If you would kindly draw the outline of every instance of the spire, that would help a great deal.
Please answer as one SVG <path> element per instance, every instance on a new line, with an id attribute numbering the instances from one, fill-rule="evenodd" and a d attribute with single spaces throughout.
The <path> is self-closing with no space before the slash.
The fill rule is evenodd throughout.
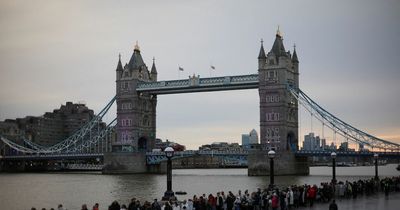
<path id="1" fill-rule="evenodd" d="M 274 42 L 273 46 L 270 52 L 271 54 L 271 52 L 276 56 L 278 57 L 283 56 L 287 56 L 287 54 L 284 47 L 283 42 L 282 36 L 278 25 L 278 29 L 276 34 L 276 38 Z"/>
<path id="2" fill-rule="evenodd" d="M 134 47 L 134 48 L 135 51 L 139 51 L 140 53 L 140 48 L 138 44 L 138 41 L 136 41 L 136 43 Z"/>
<path id="3" fill-rule="evenodd" d="M 280 27 L 278 24 L 277 33 L 276 31 L 276 36 L 278 36 L 282 38 L 282 35 L 280 31 Z"/>
<path id="4" fill-rule="evenodd" d="M 130 59 L 129 64 L 128 64 L 131 69 L 137 69 L 142 66 L 145 66 L 145 64 L 140 53 L 140 46 L 139 48 L 138 43 L 136 40 L 136 43 L 134 47 L 134 51 Z"/>
<path id="5" fill-rule="evenodd" d="M 119 54 L 119 60 L 117 65 L 117 69 L 115 70 L 119 71 L 122 71 L 123 69 L 121 61 L 121 54 Z"/>
<path id="6" fill-rule="evenodd" d="M 299 63 L 296 51 L 296 46 L 294 43 L 294 50 L 292 58 L 292 62 L 295 63 Z"/>
<path id="7" fill-rule="evenodd" d="M 261 46 L 259 54 L 258 59 L 266 59 L 265 51 L 263 45 L 263 39 L 261 39 Z"/>
<path id="8" fill-rule="evenodd" d="M 155 64 L 155 59 L 153 56 L 153 62 L 151 70 L 151 74 L 157 74 L 157 72 Z"/>

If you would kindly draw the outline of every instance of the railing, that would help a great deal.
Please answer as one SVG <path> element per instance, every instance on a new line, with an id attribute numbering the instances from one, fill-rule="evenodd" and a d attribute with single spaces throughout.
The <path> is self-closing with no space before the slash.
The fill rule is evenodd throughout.
<path id="1" fill-rule="evenodd" d="M 398 152 L 383 152 L 363 151 L 334 151 L 337 155 L 338 156 L 369 156 L 373 157 L 374 154 L 378 154 L 379 156 L 392 157 L 400 157 L 400 153 Z M 333 151 L 323 150 L 300 150 L 295 152 L 296 156 L 330 156 Z"/>
<path id="2" fill-rule="evenodd" d="M 249 75 L 227 76 L 222 77 L 200 78 L 200 76 L 193 76 L 188 79 L 180 80 L 163 81 L 153 82 L 143 82 L 138 84 L 137 91 L 140 92 L 149 92 L 158 94 L 177 93 L 189 92 L 208 91 L 226 90 L 233 89 L 244 89 L 257 88 L 259 82 L 258 78 L 258 74 L 253 74 Z"/>

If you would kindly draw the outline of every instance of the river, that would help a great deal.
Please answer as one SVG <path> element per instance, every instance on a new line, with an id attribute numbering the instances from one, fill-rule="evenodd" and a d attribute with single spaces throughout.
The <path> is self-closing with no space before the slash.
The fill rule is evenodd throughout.
<path id="1" fill-rule="evenodd" d="M 0 209 L 15 210 L 29 209 L 33 206 L 40 209 L 44 207 L 48 209 L 57 207 L 57 204 L 61 203 L 68 209 L 80 209 L 80 205 L 86 203 L 90 209 L 96 201 L 100 204 L 101 209 L 106 209 L 113 200 L 117 200 L 121 203 L 128 204 L 131 198 L 135 197 L 141 200 L 147 200 L 152 201 L 153 198 L 161 198 L 166 189 L 166 175 L 150 175 L 146 174 L 130 175 L 103 175 L 99 173 L 2 173 L 0 176 Z M 263 188 L 269 184 L 269 177 L 247 177 L 247 169 L 184 169 L 180 170 L 173 170 L 173 191 L 186 191 L 188 194 L 178 198 L 183 199 L 191 197 L 195 194 L 214 194 L 218 191 L 231 191 L 236 194 L 239 189 L 243 190 L 247 189 L 253 192 L 258 187 Z M 330 181 L 332 169 L 329 167 L 310 167 L 310 176 L 279 176 L 275 178 L 276 185 L 301 184 L 317 184 Z M 362 167 L 337 167 L 337 180 L 354 180 L 362 178 L 371 178 L 374 174 L 374 166 L 366 166 Z M 399 176 L 400 172 L 395 169 L 397 165 L 393 164 L 389 164 L 384 166 L 379 166 L 379 174 L 381 177 L 388 176 Z"/>

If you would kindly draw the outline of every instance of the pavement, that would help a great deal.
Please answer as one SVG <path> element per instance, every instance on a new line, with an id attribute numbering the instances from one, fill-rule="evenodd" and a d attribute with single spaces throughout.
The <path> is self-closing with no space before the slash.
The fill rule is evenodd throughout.
<path id="1" fill-rule="evenodd" d="M 335 199 L 338 206 L 338 210 L 392 210 L 396 210 L 400 209 L 400 192 L 392 192 L 386 197 L 383 192 L 378 194 L 367 196 L 359 196 L 355 199 Z M 314 207 L 308 207 L 298 208 L 301 209 L 324 210 L 329 210 L 329 203 L 314 203 Z"/>

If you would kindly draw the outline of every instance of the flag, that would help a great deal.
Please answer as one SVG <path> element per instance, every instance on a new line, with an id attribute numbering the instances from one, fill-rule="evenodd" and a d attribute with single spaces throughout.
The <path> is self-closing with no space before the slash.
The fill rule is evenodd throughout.
<path id="1" fill-rule="evenodd" d="M 211 65 L 211 67 L 210 65 L 211 69 L 215 70 L 215 66 Z"/>
<path id="2" fill-rule="evenodd" d="M 184 71 L 184 69 L 182 67 L 178 66 L 179 71 Z"/>

